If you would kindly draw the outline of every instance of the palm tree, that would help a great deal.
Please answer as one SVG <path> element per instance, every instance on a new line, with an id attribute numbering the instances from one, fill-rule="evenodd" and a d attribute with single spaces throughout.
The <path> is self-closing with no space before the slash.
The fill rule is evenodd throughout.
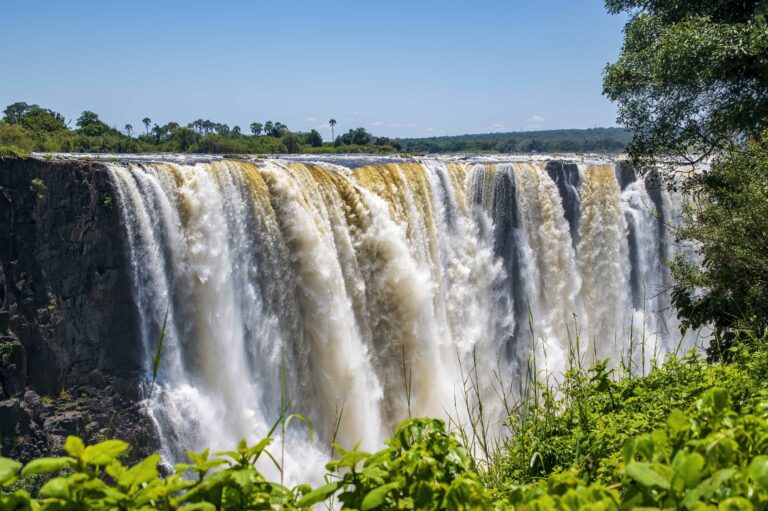
<path id="1" fill-rule="evenodd" d="M 333 118 L 329 120 L 329 124 L 332 130 L 332 142 L 335 141 L 334 128 L 337 123 L 337 121 Z"/>
<path id="2" fill-rule="evenodd" d="M 133 128 L 131 124 L 126 124 L 124 128 L 130 138 Z"/>
<path id="3" fill-rule="evenodd" d="M 152 121 L 151 120 L 149 117 L 145 117 L 142 121 L 142 122 L 145 126 L 146 130 L 146 133 L 149 134 L 149 127 Z"/>

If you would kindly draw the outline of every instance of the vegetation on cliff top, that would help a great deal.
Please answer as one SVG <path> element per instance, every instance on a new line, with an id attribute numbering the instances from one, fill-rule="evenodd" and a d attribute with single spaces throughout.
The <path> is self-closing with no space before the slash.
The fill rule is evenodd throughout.
<path id="1" fill-rule="evenodd" d="M 227 154 L 259 153 L 264 154 L 300 153 L 393 153 L 401 150 L 401 145 L 391 138 L 374 136 L 363 128 L 357 128 L 335 138 L 333 144 L 324 144 L 320 133 L 313 129 L 305 133 L 290 131 L 286 125 L 280 122 L 251 123 L 247 134 L 238 126 L 231 127 L 226 124 L 200 119 L 183 126 L 173 121 L 160 126 L 147 117 L 141 121 L 146 130 L 134 137 L 133 125 L 127 124 L 122 131 L 108 125 L 94 112 L 84 111 L 76 121 L 74 130 L 61 114 L 37 105 L 18 102 L 8 106 L 0 123 L 0 155 L 22 154 L 33 151 L 58 152 L 146 153 L 155 152 Z"/>
<path id="2" fill-rule="evenodd" d="M 375 136 L 362 127 L 353 129 L 334 137 L 332 143 L 324 143 L 319 132 L 313 129 L 306 133 L 292 132 L 282 122 L 251 123 L 247 134 L 240 127 L 199 119 L 183 126 L 173 121 L 164 125 L 153 124 L 150 118 L 143 118 L 144 132 L 134 136 L 134 127 L 128 123 L 122 130 L 109 126 L 94 112 L 86 111 L 77 119 L 75 129 L 71 129 L 62 115 L 52 110 L 21 102 L 8 105 L 0 122 L 0 146 L 7 155 L 36 151 L 51 152 L 101 152 L 128 153 L 155 152 L 233 154 L 255 153 L 268 154 L 293 153 L 391 153 L 400 151 L 441 153 L 450 152 L 496 152 L 500 153 L 521 152 L 615 152 L 623 150 L 629 142 L 630 133 L 620 128 L 598 128 L 586 130 L 559 130 L 412 139 L 397 139 Z M 336 121 L 331 119 L 331 128 L 335 129 Z"/>

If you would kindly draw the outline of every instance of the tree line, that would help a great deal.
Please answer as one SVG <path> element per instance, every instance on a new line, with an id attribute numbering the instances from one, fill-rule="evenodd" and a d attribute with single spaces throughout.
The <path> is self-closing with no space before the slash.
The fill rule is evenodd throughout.
<path id="1" fill-rule="evenodd" d="M 479 134 L 403 139 L 399 140 L 408 152 L 448 153 L 453 152 L 539 153 L 570 152 L 616 153 L 625 150 L 633 135 L 623 128 L 596 128 L 592 129 L 572 129 Z"/>
<path id="2" fill-rule="evenodd" d="M 346 133 L 334 138 L 332 143 L 324 142 L 320 133 L 315 128 L 307 132 L 292 131 L 283 122 L 252 122 L 247 133 L 239 127 L 204 119 L 198 119 L 185 125 L 175 122 L 159 125 L 149 117 L 142 118 L 143 132 L 137 132 L 132 124 L 124 124 L 123 132 L 104 122 L 97 113 L 85 110 L 76 120 L 74 129 L 59 112 L 33 104 L 17 102 L 5 107 L 0 125 L 0 154 L 24 154 L 32 151 L 51 152 L 92 152 L 127 153 L 160 152 L 221 154 L 236 154 L 252 153 L 263 154 L 306 153 L 392 153 L 402 149 L 397 141 L 384 137 L 376 137 L 364 128 L 351 129 Z M 329 123 L 333 133 L 337 122 L 332 118 Z"/>

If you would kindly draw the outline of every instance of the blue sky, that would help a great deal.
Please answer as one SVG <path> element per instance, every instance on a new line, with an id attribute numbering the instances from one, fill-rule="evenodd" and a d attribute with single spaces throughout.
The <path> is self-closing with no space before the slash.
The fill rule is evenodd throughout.
<path id="1" fill-rule="evenodd" d="M 246 128 L 253 121 L 279 120 L 294 130 L 318 129 L 326 139 L 331 136 L 326 121 L 332 117 L 338 121 L 337 131 L 362 126 L 379 135 L 416 136 L 615 125 L 616 107 L 601 96 L 601 75 L 605 64 L 616 59 L 621 43 L 624 19 L 606 14 L 601 0 L 392 0 L 376 2 L 369 0 L 176 1 L 2 0 L 0 42 L 4 61 L 0 73 L 0 108 L 15 101 L 38 103 L 74 119 L 83 109 L 94 110 L 108 124 L 122 128 L 127 122 L 139 129 L 145 115 L 160 124 L 173 120 L 184 124 L 200 117 Z"/>

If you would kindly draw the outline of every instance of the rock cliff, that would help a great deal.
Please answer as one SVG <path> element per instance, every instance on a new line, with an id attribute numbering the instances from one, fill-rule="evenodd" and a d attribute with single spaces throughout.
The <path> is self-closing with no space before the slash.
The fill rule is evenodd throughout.
<path id="1" fill-rule="evenodd" d="M 26 159 L 0 159 L 0 443 L 3 455 L 24 459 L 47 452 L 55 452 L 67 434 L 76 434 L 95 441 L 104 436 L 119 437 L 133 443 L 140 452 L 153 446 L 150 422 L 139 405 L 139 379 L 142 372 L 142 354 L 138 346 L 136 308 L 133 303 L 118 211 L 113 207 L 112 188 L 107 169 L 97 162 Z"/>

